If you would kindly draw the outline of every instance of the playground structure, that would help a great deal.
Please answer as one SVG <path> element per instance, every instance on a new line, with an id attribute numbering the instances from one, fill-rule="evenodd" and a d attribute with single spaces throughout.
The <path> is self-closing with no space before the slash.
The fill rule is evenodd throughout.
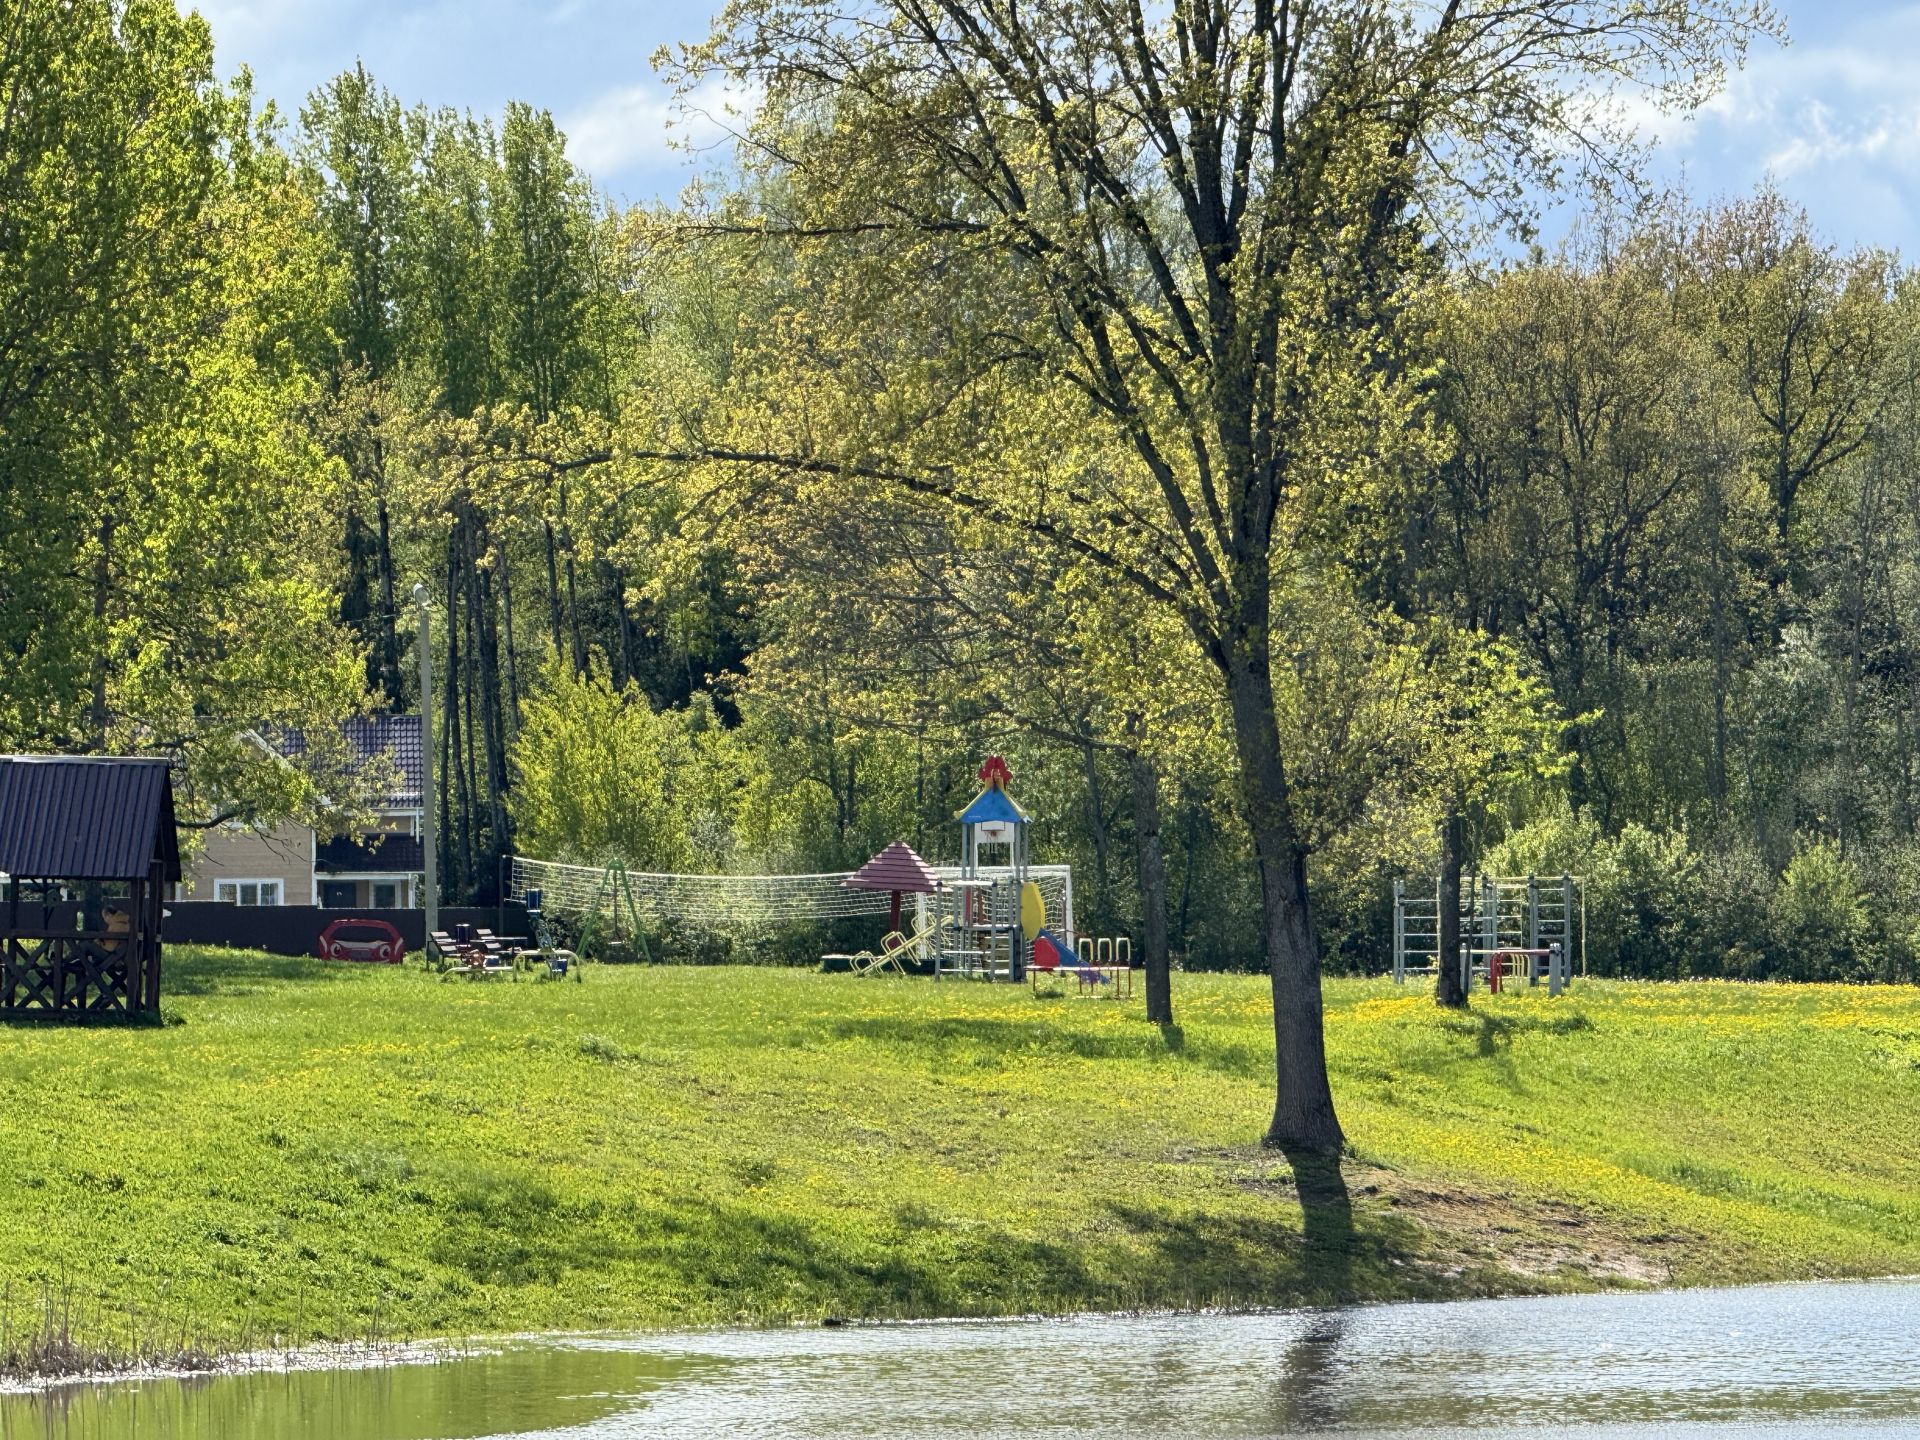
<path id="1" fill-rule="evenodd" d="M 615 952 L 652 960 L 648 936 L 672 932 L 739 934 L 865 916 L 888 916 L 888 933 L 878 949 L 831 957 L 857 974 L 918 968 L 939 978 L 958 977 L 1023 982 L 1032 967 L 1078 976 L 1101 993 L 1118 993 L 1117 980 L 1131 981 L 1130 940 L 1077 936 L 1071 866 L 1030 864 L 1027 849 L 1028 814 L 1006 792 L 1012 774 L 1000 756 L 990 756 L 979 772 L 984 788 L 961 814 L 961 864 L 929 867 L 901 841 L 889 846 L 859 871 L 777 876 L 661 874 L 509 856 L 505 892 L 541 915 L 564 913 L 599 927 Z"/>
<path id="2" fill-rule="evenodd" d="M 916 933 L 922 936 L 936 979 L 947 975 L 1023 981 L 1037 947 L 1054 956 L 1077 954 L 1074 944 L 1048 927 L 1049 915 L 1056 916 L 1067 935 L 1073 934 L 1071 875 L 1068 869 L 1051 905 L 1037 869 L 1028 865 L 1026 828 L 1030 818 L 1007 792 L 1012 775 L 1004 760 L 995 754 L 985 761 L 978 772 L 984 788 L 957 817 L 961 827 L 961 863 L 955 876 L 943 875 L 939 891 L 917 896 Z M 984 864 L 987 855 L 1004 856 L 1002 864 Z"/>
<path id="3" fill-rule="evenodd" d="M 1447 960 L 1460 965 L 1464 988 L 1469 989 L 1476 974 L 1496 993 L 1508 979 L 1524 979 L 1531 986 L 1545 981 L 1555 996 L 1571 981 L 1575 962 L 1585 974 L 1585 893 L 1579 877 L 1564 874 L 1554 877 L 1462 876 L 1460 888 L 1460 954 Z M 1417 893 L 1403 881 L 1394 881 L 1392 978 L 1402 985 L 1409 974 L 1436 974 L 1439 964 L 1440 881 L 1436 877 L 1429 891 L 1424 881 Z"/>

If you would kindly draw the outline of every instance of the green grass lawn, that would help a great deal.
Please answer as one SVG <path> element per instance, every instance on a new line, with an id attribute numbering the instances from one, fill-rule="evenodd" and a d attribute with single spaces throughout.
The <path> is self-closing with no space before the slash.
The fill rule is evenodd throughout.
<path id="1" fill-rule="evenodd" d="M 1920 1270 L 1920 993 L 1899 990 L 1586 983 L 1559 1001 L 1521 992 L 1452 1018 L 1383 982 L 1331 982 L 1328 1025 L 1337 1099 L 1351 1140 L 1350 1201 L 1302 1208 L 1284 1158 L 1261 1151 L 1272 1043 L 1264 981 L 1176 976 L 1181 1028 L 1165 1035 L 1131 1005 L 1033 997 L 1026 989 L 753 969 L 591 968 L 585 984 L 445 981 L 424 972 L 174 949 L 165 1028 L 7 1027 L 0 1045 L 0 1275 L 15 1336 L 52 1289 L 84 1338 L 107 1347 L 161 1331 L 219 1348 L 283 1339 L 1117 1307 L 1407 1297 L 1644 1281 L 1707 1282 Z"/>

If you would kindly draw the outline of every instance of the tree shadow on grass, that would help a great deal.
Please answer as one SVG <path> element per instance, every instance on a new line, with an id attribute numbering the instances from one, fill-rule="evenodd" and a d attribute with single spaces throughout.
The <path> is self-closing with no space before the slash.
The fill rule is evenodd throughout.
<path id="1" fill-rule="evenodd" d="M 1286 1213 L 1177 1213 L 1149 1203 L 1109 1205 L 1104 1215 L 1084 1202 L 1066 1203 L 1035 1233 L 912 1203 L 853 1217 L 800 1215 L 768 1203 L 688 1194 L 649 1206 L 569 1202 L 554 1195 L 533 1173 L 495 1172 L 458 1177 L 460 1194 L 436 1204 L 441 1223 L 426 1255 L 472 1284 L 518 1288 L 562 1285 L 570 1274 L 591 1277 L 597 1290 L 653 1292 L 688 1319 L 752 1323 L 825 1318 L 890 1319 L 1107 1310 L 1336 1304 L 1364 1295 L 1424 1296 L 1419 1267 L 1405 1262 L 1413 1250 L 1413 1228 L 1391 1216 L 1373 1217 L 1358 1231 L 1335 1165 L 1330 1174 L 1308 1166 L 1302 1225 Z M 578 1324 L 618 1323 L 617 1313 L 580 1315 Z M 1118 1242 L 1108 1217 L 1122 1225 L 1132 1243 Z"/>
<path id="2" fill-rule="evenodd" d="M 1451 1015 L 1439 1021 L 1438 1030 L 1469 1042 L 1470 1051 L 1466 1056 L 1456 1049 L 1438 1054 L 1406 1057 L 1399 1063 L 1406 1069 L 1432 1077 L 1442 1077 L 1464 1058 L 1492 1062 L 1500 1075 L 1502 1084 L 1523 1095 L 1527 1093 L 1526 1075 L 1511 1057 L 1515 1038 L 1529 1035 L 1568 1036 L 1595 1029 L 1591 1020 L 1583 1013 L 1546 1015 L 1490 1013 L 1481 1009 Z"/>
<path id="3" fill-rule="evenodd" d="M 531 1186 L 498 1184 L 485 1209 L 449 1208 L 429 1258 L 484 1286 L 552 1286 L 574 1271 L 603 1281 L 613 1275 L 643 1275 L 642 1288 L 660 1293 L 688 1318 L 735 1323 L 762 1323 L 834 1317 L 881 1320 L 1066 1310 L 1113 1305 L 1119 1292 L 1087 1264 L 1090 1252 L 1071 1240 L 1024 1237 L 990 1224 L 963 1224 L 912 1205 L 847 1226 L 743 1204 L 684 1197 L 646 1208 L 554 1205 Z M 584 1315 L 580 1323 L 601 1323 L 610 1317 Z"/>
<path id="4" fill-rule="evenodd" d="M 0 1016 L 0 1029 L 43 1030 L 50 1028 L 121 1029 L 162 1029 L 170 1022 L 164 1013 L 126 1013 L 114 1011 L 49 1011 Z"/>
<path id="5" fill-rule="evenodd" d="M 1257 1078 L 1271 1073 L 1272 1051 L 1255 1046 L 1191 1041 L 1178 1025 L 1143 1026 L 1121 1030 L 1088 1031 L 1053 1023 L 1052 1019 L 1012 1020 L 982 1017 L 880 1017 L 850 1017 L 833 1022 L 829 1030 L 832 1037 L 874 1043 L 944 1061 L 970 1052 L 972 1057 L 1049 1055 L 1096 1060 L 1157 1060 L 1170 1057 L 1216 1072 L 1244 1078 Z"/>
<path id="6" fill-rule="evenodd" d="M 108 1011 L 51 1011 L 0 1018 L 0 1027 L 43 1028 L 53 1026 L 160 1028 L 180 1021 L 166 1011 L 167 1002 L 182 997 L 235 997 L 265 993 L 291 983 L 339 982 L 350 978 L 351 967 L 323 962 L 316 957 L 286 957 L 256 951 L 194 946 L 167 946 L 162 952 L 161 1013 L 132 1015 Z"/>
<path id="7" fill-rule="evenodd" d="M 1037 1223 L 946 1212 L 936 1199 L 814 1214 L 795 1210 L 781 1191 L 716 1194 L 696 1186 L 652 1200 L 572 1194 L 536 1165 L 440 1160 L 417 1168 L 402 1155 L 339 1155 L 336 1186 L 357 1186 L 429 1220 L 407 1283 L 455 1308 L 497 1290 L 487 1303 L 503 1314 L 542 1316 L 558 1290 L 573 1308 L 551 1322 L 583 1329 L 665 1319 L 680 1323 L 776 1323 L 840 1317 L 873 1320 L 1162 1308 L 1334 1305 L 1360 1298 L 1431 1298 L 1441 1290 L 1421 1263 L 1422 1231 L 1399 1214 L 1354 1206 L 1337 1163 L 1303 1155 L 1290 1180 L 1301 1207 L 1296 1219 L 1280 1180 L 1271 1205 L 1175 1210 L 1152 1197 L 1101 1207 L 1095 1197 L 1069 1197 Z M 454 1323 L 450 1313 L 421 1315 L 422 1324 Z"/>
<path id="8" fill-rule="evenodd" d="M 340 983 L 353 978 L 354 968 L 343 964 L 323 962 L 316 957 L 289 957 L 248 950 L 230 950 L 204 947 L 168 948 L 163 955 L 162 991 L 163 999 L 178 996 L 233 996 L 259 993 L 289 983 Z M 363 968 L 386 970 L 387 966 Z"/>
<path id="9" fill-rule="evenodd" d="M 1302 1229 L 1306 1261 L 1317 1289 L 1341 1299 L 1355 1295 L 1354 1268 L 1361 1239 L 1356 1231 L 1351 1197 L 1343 1175 L 1339 1156 L 1282 1146 L 1293 1172 L 1295 1185 L 1302 1211 Z"/>
<path id="10" fill-rule="evenodd" d="M 1415 1261 L 1421 1249 L 1421 1231 L 1410 1221 L 1392 1214 L 1370 1213 L 1358 1220 L 1338 1159 L 1304 1152 L 1289 1155 L 1301 1215 L 1297 1226 L 1284 1215 L 1170 1214 L 1146 1204 L 1112 1206 L 1114 1215 L 1152 1249 L 1142 1280 L 1158 1293 L 1183 1295 L 1194 1305 L 1330 1305 L 1386 1295 L 1420 1298 L 1440 1292 Z"/>
<path id="11" fill-rule="evenodd" d="M 1582 1012 L 1559 1015 L 1518 1015 L 1496 1014 L 1476 1010 L 1441 1021 L 1440 1028 L 1449 1033 L 1466 1037 L 1472 1041 L 1479 1058 L 1490 1058 L 1511 1048 L 1514 1037 L 1525 1034 L 1567 1035 L 1595 1029 L 1591 1019 Z"/>

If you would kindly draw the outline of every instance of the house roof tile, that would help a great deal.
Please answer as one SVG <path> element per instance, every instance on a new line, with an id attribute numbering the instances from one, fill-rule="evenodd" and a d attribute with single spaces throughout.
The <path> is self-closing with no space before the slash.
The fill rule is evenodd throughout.
<path id="1" fill-rule="evenodd" d="M 398 784 L 378 801 L 387 808 L 410 809 L 421 807 L 426 780 L 421 716 L 385 714 L 351 718 L 342 724 L 342 732 L 363 764 L 386 756 L 397 770 Z M 267 735 L 267 740 L 279 753 L 290 759 L 305 754 L 309 744 L 303 731 L 293 730 Z"/>

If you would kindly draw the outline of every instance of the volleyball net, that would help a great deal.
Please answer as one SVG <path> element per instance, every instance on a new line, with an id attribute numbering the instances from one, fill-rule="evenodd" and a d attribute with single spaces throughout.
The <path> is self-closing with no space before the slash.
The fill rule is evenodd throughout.
<path id="1" fill-rule="evenodd" d="M 855 872 L 766 876 L 666 874 L 577 865 L 513 855 L 510 859 L 508 898 L 523 903 L 536 891 L 542 911 L 582 917 L 597 916 L 643 928 L 712 932 L 762 931 L 790 925 L 819 924 L 850 918 L 890 914 L 892 893 L 854 888 L 844 884 Z M 1028 866 L 1025 877 L 1038 885 L 1050 918 L 1069 931 L 1072 925 L 1071 866 Z M 946 896 L 903 896 L 910 906 L 948 903 L 963 887 L 960 867 L 930 867 L 950 892 Z M 972 880 L 1002 883 L 1013 876 L 1008 867 L 980 867 Z"/>

